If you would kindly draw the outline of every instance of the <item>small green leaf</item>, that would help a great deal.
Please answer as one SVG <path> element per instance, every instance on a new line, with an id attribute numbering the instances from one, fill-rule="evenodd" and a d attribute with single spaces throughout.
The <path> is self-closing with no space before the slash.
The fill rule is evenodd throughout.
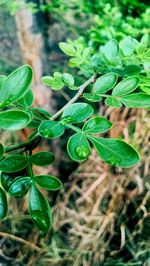
<path id="1" fill-rule="evenodd" d="M 126 75 L 132 75 L 130 76 L 136 75 L 140 73 L 142 69 L 141 66 L 132 64 L 130 65 L 128 65 L 124 68 L 123 73 Z"/>
<path id="2" fill-rule="evenodd" d="M 30 161 L 34 164 L 40 166 L 45 166 L 51 164 L 53 161 L 54 163 L 55 158 L 54 154 L 49 152 L 47 152 L 41 151 L 43 152 L 38 152 L 34 154 L 30 157 Z"/>
<path id="3" fill-rule="evenodd" d="M 120 99 L 115 98 L 110 96 L 111 97 L 106 98 L 105 102 L 108 106 L 112 107 L 119 108 L 123 105 L 122 104 L 119 100 Z"/>
<path id="4" fill-rule="evenodd" d="M 120 44 L 119 45 L 122 51 L 124 56 L 128 56 L 132 55 L 134 50 L 138 43 L 138 41 L 135 45 L 135 39 L 131 38 L 133 37 L 128 36 L 126 37 L 121 41 L 120 40 Z"/>
<path id="5" fill-rule="evenodd" d="M 70 137 L 67 144 L 67 149 L 68 153 L 72 160 L 79 162 L 81 162 L 87 160 L 90 154 L 90 147 L 89 143 L 84 134 L 80 133 L 77 133 Z"/>
<path id="6" fill-rule="evenodd" d="M 33 220 L 38 228 L 43 231 L 48 231 L 50 228 L 52 224 L 52 217 L 50 208 L 49 204 L 47 200 L 42 193 L 38 190 L 34 184 L 33 184 L 30 192 L 28 205 L 29 207 L 29 212 Z"/>
<path id="7" fill-rule="evenodd" d="M 114 73 L 110 73 L 106 74 L 98 78 L 95 83 L 93 88 L 93 92 L 97 94 L 101 94 L 105 93 L 110 90 L 114 87 L 117 81 L 117 75 Z"/>
<path id="8" fill-rule="evenodd" d="M 7 201 L 6 193 L 4 191 L 0 186 L 0 221 L 2 219 L 6 216 L 8 208 Z"/>
<path id="9" fill-rule="evenodd" d="M 53 191 L 59 190 L 62 186 L 62 185 L 61 181 L 57 178 L 53 176 L 47 175 L 38 175 L 40 176 L 35 176 L 34 178 L 35 182 L 36 182 L 42 187 L 45 189 Z"/>
<path id="10" fill-rule="evenodd" d="M 49 112 L 42 108 L 38 107 L 35 107 L 31 109 L 32 114 L 38 119 L 43 120 L 47 120 L 50 116 L 51 118 L 51 114 Z"/>
<path id="11" fill-rule="evenodd" d="M 71 56 L 75 56 L 76 55 L 76 51 L 74 47 L 73 46 L 69 44 L 64 42 L 60 42 L 59 45 L 60 49 L 67 55 Z"/>
<path id="12" fill-rule="evenodd" d="M 40 125 L 38 129 L 38 131 L 41 137 L 46 138 L 57 138 L 64 134 L 65 129 L 63 125 L 59 122 L 55 121 L 43 121 Z"/>
<path id="13" fill-rule="evenodd" d="M 98 116 L 93 118 L 92 118 L 85 123 L 82 130 L 85 132 L 90 134 L 103 133 L 107 131 L 112 127 L 113 123 L 108 120 L 107 119 L 103 117 Z"/>
<path id="14" fill-rule="evenodd" d="M 136 152 L 134 148 L 125 142 L 121 140 L 117 139 L 113 139 L 101 138 L 92 136 L 88 136 L 89 140 L 92 142 L 96 149 L 99 155 L 102 159 L 103 160 L 109 164 L 113 165 L 114 166 L 126 168 L 131 167 L 138 163 L 139 161 L 139 156 L 137 152 Z"/>
<path id="15" fill-rule="evenodd" d="M 0 160 L 2 158 L 4 153 L 5 149 L 2 143 L 0 143 Z"/>
<path id="16" fill-rule="evenodd" d="M 63 82 L 68 86 L 70 87 L 74 86 L 74 78 L 71 74 L 67 73 L 64 73 L 62 77 L 63 78 Z"/>
<path id="17" fill-rule="evenodd" d="M 28 90 L 31 82 L 33 73 L 32 74 L 32 69 L 31 67 L 27 65 L 24 65 L 18 68 L 14 71 L 7 77 L 2 85 L 0 92 L 0 102 L 2 107 L 3 107 L 13 102 L 18 100 L 24 96 Z"/>
<path id="18" fill-rule="evenodd" d="M 115 96 L 120 96 L 128 94 L 132 92 L 138 87 L 140 80 L 139 78 L 135 76 L 136 77 L 129 77 L 123 80 L 116 85 L 113 90 L 112 95 Z"/>
<path id="19" fill-rule="evenodd" d="M 14 182 L 13 181 L 9 188 L 8 193 L 12 196 L 19 197 L 23 197 L 28 191 L 30 187 L 31 183 L 31 178 L 29 177 L 19 177 L 21 178 L 17 178 Z"/>
<path id="20" fill-rule="evenodd" d="M 115 40 L 111 40 L 109 41 L 104 45 L 106 46 L 101 47 L 101 52 L 104 54 L 108 61 L 112 61 L 118 54 L 119 50 L 119 46 L 117 41 Z"/>
<path id="21" fill-rule="evenodd" d="M 23 96 L 20 100 L 16 101 L 22 105 L 22 106 L 26 107 L 30 107 L 32 105 L 34 98 L 33 94 L 31 89 L 29 89 L 25 95 L 24 94 L 24 98 Z"/>
<path id="22" fill-rule="evenodd" d="M 150 95 L 148 95 L 144 93 L 132 93 L 134 94 L 127 95 L 120 98 L 120 101 L 126 106 L 132 108 L 146 108 L 150 107 Z"/>
<path id="23" fill-rule="evenodd" d="M 0 127 L 1 129 L 10 130 L 19 130 L 26 127 L 29 123 L 31 121 L 31 117 L 30 117 L 29 113 L 26 112 L 21 110 L 7 110 L 9 111 L 0 112 Z"/>
<path id="24" fill-rule="evenodd" d="M 23 169 L 27 166 L 28 161 L 27 157 L 26 157 L 22 155 L 9 155 L 0 162 L 0 167 L 3 172 L 11 173 L 19 171 Z"/>
<path id="25" fill-rule="evenodd" d="M 72 123 L 77 123 L 82 122 L 88 118 L 92 115 L 94 111 L 92 107 L 89 104 L 85 103 L 75 103 L 70 105 L 64 110 L 64 111 L 62 115 L 62 118 L 69 117 L 70 117 L 75 121 Z"/>
<path id="26" fill-rule="evenodd" d="M 10 187 L 13 182 L 19 178 L 19 179 L 26 176 L 27 174 L 27 173 L 26 169 L 23 169 L 23 170 L 16 172 L 13 173 L 1 172 L 1 184 L 5 190 L 6 191 L 8 192 Z"/>
<path id="27" fill-rule="evenodd" d="M 51 87 L 51 89 L 55 90 L 59 90 L 63 88 L 65 84 L 64 83 L 62 78 L 62 74 L 58 72 L 55 72 L 54 75 L 54 77 L 49 76 L 45 76 L 41 78 L 42 83 L 50 87 Z"/>
<path id="28" fill-rule="evenodd" d="M 83 96 L 86 100 L 93 102 L 98 102 L 102 100 L 102 96 L 101 96 L 97 94 L 88 93 L 84 93 Z"/>

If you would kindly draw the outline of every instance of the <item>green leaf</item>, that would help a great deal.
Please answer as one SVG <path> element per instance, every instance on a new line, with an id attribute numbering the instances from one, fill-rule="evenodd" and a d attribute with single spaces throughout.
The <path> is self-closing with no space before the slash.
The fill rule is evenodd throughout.
<path id="1" fill-rule="evenodd" d="M 105 93 L 110 90 L 114 87 L 117 81 L 117 75 L 114 73 L 110 73 L 106 74 L 102 76 L 97 79 L 94 85 L 93 92 L 97 94 L 101 94 Z"/>
<path id="2" fill-rule="evenodd" d="M 69 44 L 64 42 L 60 42 L 59 45 L 60 49 L 67 55 L 71 56 L 75 56 L 76 55 L 76 51 L 74 47 L 73 46 Z"/>
<path id="3" fill-rule="evenodd" d="M 59 122 L 55 121 L 43 121 L 40 125 L 38 129 L 38 131 L 41 137 L 46 138 L 57 138 L 64 134 L 65 129 L 63 125 Z"/>
<path id="4" fill-rule="evenodd" d="M 98 102 L 102 100 L 102 96 L 101 96 L 97 94 L 88 93 L 84 93 L 83 96 L 86 100 L 93 102 Z"/>
<path id="5" fill-rule="evenodd" d="M 70 117 L 75 121 L 72 123 L 77 123 L 82 122 L 88 118 L 92 115 L 94 111 L 92 107 L 89 104 L 85 103 L 75 103 L 70 105 L 64 110 L 64 111 L 62 115 L 62 118 L 66 117 Z"/>
<path id="6" fill-rule="evenodd" d="M 109 41 L 104 45 L 106 46 L 101 47 L 101 52 L 104 54 L 108 61 L 112 61 L 118 54 L 119 50 L 119 46 L 117 41 L 115 40 L 111 40 Z"/>
<path id="7" fill-rule="evenodd" d="M 139 161 L 139 156 L 135 149 L 125 142 L 121 140 L 117 139 L 113 139 L 101 138 L 92 136 L 88 136 L 89 140 L 92 142 L 96 149 L 99 155 L 102 159 L 103 160 L 109 164 L 113 165 L 114 166 L 126 168 L 131 167 L 138 163 Z"/>
<path id="8" fill-rule="evenodd" d="M 1 88 L 4 82 L 7 78 L 8 77 L 4 75 L 0 75 L 0 94 L 1 92 Z"/>
<path id="9" fill-rule="evenodd" d="M 21 178 L 17 178 L 14 182 L 13 181 L 9 188 L 8 193 L 12 196 L 19 197 L 23 197 L 28 191 L 30 187 L 31 183 L 31 178 L 29 177 L 19 177 Z"/>
<path id="10" fill-rule="evenodd" d="M 40 166 L 45 166 L 51 164 L 53 161 L 54 163 L 55 158 L 54 154 L 49 152 L 47 152 L 41 151 L 43 152 L 38 152 L 34 154 L 30 157 L 30 161 L 34 164 Z"/>
<path id="11" fill-rule="evenodd" d="M 24 98 L 23 96 L 20 100 L 16 101 L 22 105 L 22 106 L 26 107 L 30 107 L 32 105 L 34 98 L 33 94 L 31 89 L 29 89 L 25 95 L 24 94 Z"/>
<path id="12" fill-rule="evenodd" d="M 141 66 L 132 64 L 130 65 L 128 65 L 124 68 L 123 73 L 126 75 L 132 75 L 130 76 L 136 75 L 140 73 L 142 69 Z"/>
<path id="13" fill-rule="evenodd" d="M 4 153 L 5 149 L 2 143 L 0 143 L 0 160 L 2 158 Z"/>
<path id="14" fill-rule="evenodd" d="M 63 78 L 63 82 L 68 86 L 70 87 L 74 86 L 74 78 L 71 74 L 67 73 L 64 73 L 62 77 Z"/>
<path id="15" fill-rule="evenodd" d="M 29 124 L 31 120 L 31 116 L 27 112 L 20 110 L 7 110 L 9 111 L 0 112 L 0 127 L 1 129 L 10 130 L 19 130 L 24 128 Z"/>
<path id="16" fill-rule="evenodd" d="M 8 208 L 7 201 L 6 193 L 4 191 L 0 186 L 0 219 L 2 219 L 6 216 Z"/>
<path id="17" fill-rule="evenodd" d="M 45 76 L 41 78 L 42 83 L 50 87 L 51 87 L 51 89 L 55 90 L 59 90 L 63 88 L 65 84 L 64 83 L 62 78 L 62 74 L 58 72 L 55 72 L 54 75 L 54 77 L 49 76 Z"/>
<path id="18" fill-rule="evenodd" d="M 31 111 L 34 117 L 38 119 L 36 120 L 48 120 L 49 118 L 50 116 L 51 118 L 51 114 L 47 111 L 46 110 L 39 107 L 35 107 L 31 109 Z"/>
<path id="19" fill-rule="evenodd" d="M 97 116 L 93 118 L 92 118 L 85 123 L 82 130 L 87 133 L 92 134 L 99 133 L 103 133 L 107 131 L 112 127 L 113 123 L 106 119 L 106 118 L 98 116 Z"/>
<path id="20" fill-rule="evenodd" d="M 90 154 L 90 146 L 88 141 L 84 134 L 80 133 L 77 133 L 70 137 L 67 144 L 67 149 L 68 153 L 72 160 L 79 162 L 81 162 L 87 160 Z"/>
<path id="21" fill-rule="evenodd" d="M 25 169 L 22 170 L 17 172 L 12 173 L 2 172 L 1 173 L 1 184 L 5 190 L 6 191 L 8 192 L 10 187 L 13 182 L 19 178 L 19 179 L 26 176 L 27 174 L 27 170 Z"/>
<path id="22" fill-rule="evenodd" d="M 132 92 L 138 87 L 140 80 L 139 78 L 135 76 L 136 77 L 129 77 L 123 80 L 116 85 L 113 90 L 112 93 L 113 96 L 120 96 L 128 94 Z"/>
<path id="23" fill-rule="evenodd" d="M 0 167 L 3 172 L 11 173 L 19 171 L 23 169 L 27 166 L 28 161 L 27 157 L 26 157 L 22 155 L 9 155 L 0 162 Z"/>
<path id="24" fill-rule="evenodd" d="M 3 107 L 9 104 L 18 100 L 24 96 L 28 90 L 31 82 L 32 80 L 32 75 L 33 75 L 31 67 L 27 65 L 24 65 L 18 68 L 9 75 L 5 80 L 1 88 L 0 93 L 0 106 Z"/>
<path id="25" fill-rule="evenodd" d="M 53 176 L 47 175 L 38 175 L 40 176 L 35 176 L 34 178 L 35 182 L 36 182 L 42 187 L 45 189 L 53 191 L 59 190 L 62 186 L 62 185 L 61 181 L 57 178 Z"/>
<path id="26" fill-rule="evenodd" d="M 106 98 L 105 102 L 108 106 L 112 107 L 119 108 L 123 105 L 122 104 L 119 100 L 120 99 L 115 98 L 110 96 L 111 97 Z"/>
<path id="27" fill-rule="evenodd" d="M 33 220 L 38 228 L 43 231 L 48 231 L 50 228 L 52 224 L 52 217 L 50 207 L 47 200 L 42 193 L 38 190 L 34 184 L 33 184 L 30 192 L 28 205 L 29 207 L 29 212 Z"/>
<path id="28" fill-rule="evenodd" d="M 120 101 L 126 106 L 132 108 L 146 108 L 150 107 L 150 95 L 148 95 L 144 93 L 135 93 L 133 94 L 127 95 L 120 98 Z"/>
<path id="29" fill-rule="evenodd" d="M 128 36 L 126 37 L 121 41 L 120 40 L 120 44 L 119 45 L 122 51 L 124 56 L 128 56 L 132 55 L 134 50 L 138 43 L 138 41 L 135 45 L 135 39 L 131 38 L 133 37 Z"/>

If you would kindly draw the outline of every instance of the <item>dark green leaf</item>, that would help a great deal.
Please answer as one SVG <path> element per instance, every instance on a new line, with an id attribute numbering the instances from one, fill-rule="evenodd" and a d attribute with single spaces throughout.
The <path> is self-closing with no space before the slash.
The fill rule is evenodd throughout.
<path id="1" fill-rule="evenodd" d="M 38 152 L 34 154 L 30 157 L 31 162 L 36 165 L 41 166 L 45 166 L 51 164 L 53 161 L 54 163 L 55 158 L 54 154 L 49 152 L 44 152 L 43 150 L 42 152 Z"/>
<path id="2" fill-rule="evenodd" d="M 10 130 L 19 130 L 26 127 L 29 123 L 31 121 L 31 117 L 30 116 L 27 112 L 20 110 L 7 110 L 9 111 L 0 112 L 0 127 L 1 129 Z"/>
<path id="3" fill-rule="evenodd" d="M 32 120 L 27 126 L 29 128 L 37 129 L 40 125 L 41 124 L 41 120 L 34 118 Z"/>
<path id="4" fill-rule="evenodd" d="M 29 205 L 29 211 L 32 218 L 38 228 L 43 231 L 48 231 L 50 228 L 52 224 L 52 217 L 50 208 L 49 204 L 47 200 L 42 193 L 38 190 L 34 184 L 33 183 L 30 193 L 29 198 L 29 202 L 28 207 Z"/>
<path id="5" fill-rule="evenodd" d="M 1 175 L 1 183 L 3 187 L 5 190 L 5 191 L 9 192 L 8 191 L 12 183 L 19 178 L 19 179 L 26 176 L 27 174 L 27 170 L 25 169 L 22 170 L 17 172 L 12 173 L 2 172 Z"/>
<path id="6" fill-rule="evenodd" d="M 126 106 L 132 108 L 146 108 L 150 107 L 150 95 L 148 95 L 144 93 L 135 93 L 133 94 L 127 95 L 120 98 L 121 102 Z"/>
<path id="7" fill-rule="evenodd" d="M 0 219 L 2 219 L 6 216 L 8 208 L 7 202 L 7 198 L 5 193 L 3 189 L 0 187 Z"/>
<path id="8" fill-rule="evenodd" d="M 4 153 L 5 149 L 2 143 L 0 143 L 0 160 L 2 158 Z"/>
<path id="9" fill-rule="evenodd" d="M 102 97 L 100 95 L 96 94 L 88 93 L 84 93 L 83 96 L 86 100 L 93 102 L 98 102 L 102 100 Z"/>
<path id="10" fill-rule="evenodd" d="M 113 125 L 110 121 L 103 117 L 98 116 L 93 118 L 92 118 L 85 123 L 83 127 L 83 131 L 90 134 L 101 133 L 108 131 L 112 126 Z"/>
<path id="11" fill-rule="evenodd" d="M 124 68 L 123 73 L 126 75 L 136 75 L 140 73 L 142 69 L 141 66 L 137 65 L 135 65 L 131 64 L 133 65 L 128 65 Z"/>
<path id="12" fill-rule="evenodd" d="M 111 97 L 106 98 L 105 102 L 108 106 L 112 107 L 119 108 L 123 105 L 122 104 L 119 100 L 120 99 L 115 98 L 110 96 Z"/>
<path id="13" fill-rule="evenodd" d="M 62 117 L 62 118 L 67 117 L 71 117 L 74 121 L 74 123 L 82 122 L 88 118 L 92 115 L 94 111 L 92 107 L 89 104 L 85 103 L 76 103 L 69 105 L 64 111 Z"/>
<path id="14" fill-rule="evenodd" d="M 75 56 L 76 55 L 76 51 L 74 47 L 73 46 L 69 44 L 64 42 L 60 42 L 59 45 L 60 49 L 67 55 L 71 56 Z"/>
<path id="15" fill-rule="evenodd" d="M 76 133 L 71 137 L 70 138 L 67 144 L 67 150 L 69 155 L 74 161 L 81 162 L 87 160 L 90 154 L 90 147 L 89 143 L 84 134 L 80 133 Z"/>
<path id="16" fill-rule="evenodd" d="M 112 94 L 114 96 L 120 96 L 128 94 L 134 91 L 138 86 L 140 81 L 138 77 L 134 76 L 136 77 L 129 77 L 123 80 L 114 87 Z"/>
<path id="17" fill-rule="evenodd" d="M 117 75 L 114 73 L 110 73 L 106 74 L 102 76 L 97 79 L 94 85 L 93 92 L 97 94 L 101 94 L 105 93 L 110 90 L 114 87 L 117 81 Z"/>
<path id="18" fill-rule="evenodd" d="M 32 80 L 32 69 L 31 67 L 27 65 L 24 65 L 18 68 L 9 75 L 4 82 L 1 88 L 0 93 L 0 104 L 2 107 L 7 105 L 13 102 L 18 100 L 24 96 L 28 90 L 31 82 Z"/>
<path id="19" fill-rule="evenodd" d="M 121 140 L 117 139 L 113 139 L 101 138 L 92 136 L 88 136 L 89 140 L 93 143 L 100 157 L 106 162 L 114 166 L 126 168 L 131 167 L 138 163 L 139 161 L 139 156 L 135 149 L 125 142 Z"/>
<path id="20" fill-rule="evenodd" d="M 3 159 L 0 163 L 0 167 L 3 172 L 11 173 L 19 171 L 23 169 L 27 166 L 28 161 L 27 157 L 26 157 L 22 155 L 10 155 Z"/>
<path id="21" fill-rule="evenodd" d="M 104 45 L 106 46 L 101 47 L 101 52 L 104 54 L 108 61 L 112 61 L 118 54 L 119 50 L 119 46 L 117 41 L 115 40 L 111 40 L 109 41 Z"/>
<path id="22" fill-rule="evenodd" d="M 40 186 L 48 190 L 50 190 L 54 191 L 59 190 L 62 186 L 62 185 L 61 181 L 57 178 L 53 176 L 47 175 L 38 175 L 40 176 L 35 176 L 34 179 Z"/>
<path id="23" fill-rule="evenodd" d="M 44 138 L 57 138 L 64 134 L 65 129 L 63 125 L 60 123 L 56 121 L 43 121 L 40 125 L 38 131 L 40 135 Z"/>
<path id="24" fill-rule="evenodd" d="M 51 115 L 49 112 L 42 108 L 38 107 L 35 107 L 31 109 L 32 112 L 34 116 L 35 116 L 40 119 L 46 119 L 52 116 Z"/>
<path id="25" fill-rule="evenodd" d="M 9 188 L 8 193 L 12 196 L 19 197 L 23 197 L 28 191 L 30 187 L 31 183 L 31 178 L 29 177 L 19 177 L 21 178 L 17 178 L 14 182 L 13 181 Z"/>

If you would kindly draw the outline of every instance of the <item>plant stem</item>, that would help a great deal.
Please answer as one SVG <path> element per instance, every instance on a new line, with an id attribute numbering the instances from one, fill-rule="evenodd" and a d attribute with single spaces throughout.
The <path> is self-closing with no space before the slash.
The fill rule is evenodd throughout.
<path id="1" fill-rule="evenodd" d="M 79 133 L 77 132 L 82 133 L 84 132 L 79 128 L 75 126 L 70 124 L 66 124 L 65 126 L 70 129 L 71 129 L 76 132 Z"/>
<path id="2" fill-rule="evenodd" d="M 78 91 L 76 95 L 62 108 L 55 114 L 50 118 L 54 120 L 57 118 L 62 114 L 65 109 L 76 101 L 78 100 L 78 99 L 82 94 L 87 86 L 95 80 L 96 74 L 95 74 L 90 78 L 85 82 L 85 83 L 80 86 Z"/>

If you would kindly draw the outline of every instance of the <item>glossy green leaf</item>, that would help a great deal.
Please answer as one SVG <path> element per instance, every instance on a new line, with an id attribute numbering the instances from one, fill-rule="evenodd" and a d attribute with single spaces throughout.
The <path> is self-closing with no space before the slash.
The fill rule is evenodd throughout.
<path id="1" fill-rule="evenodd" d="M 63 81 L 62 76 L 62 74 L 58 72 L 54 72 L 53 77 L 49 76 L 45 76 L 41 78 L 42 83 L 50 87 L 51 87 L 51 89 L 55 90 L 59 90 L 63 88 L 65 84 Z"/>
<path id="2" fill-rule="evenodd" d="M 117 139 L 115 139 L 101 138 L 92 136 L 88 136 L 89 140 L 92 142 L 96 149 L 99 155 L 102 159 L 103 160 L 109 164 L 113 165 L 114 166 L 126 168 L 131 167 L 138 163 L 139 161 L 139 156 L 135 149 L 125 142 L 121 140 Z"/>
<path id="3" fill-rule="evenodd" d="M 82 130 L 87 133 L 91 134 L 102 133 L 107 131 L 112 127 L 113 123 L 106 119 L 106 118 L 98 116 L 97 116 L 93 118 L 92 118 L 85 123 Z"/>
<path id="4" fill-rule="evenodd" d="M 90 154 L 90 146 L 88 141 L 84 134 L 80 133 L 77 133 L 70 137 L 67 144 L 67 149 L 68 153 L 72 160 L 79 162 L 81 162 L 87 160 Z"/>
<path id="5" fill-rule="evenodd" d="M 121 102 L 126 106 L 132 108 L 146 108 L 150 107 L 150 95 L 148 95 L 144 93 L 135 93 L 133 94 L 127 95 L 120 98 Z"/>
<path id="6" fill-rule="evenodd" d="M 7 201 L 6 193 L 4 191 L 0 186 L 0 219 L 2 219 L 6 216 L 8 208 Z"/>
<path id="7" fill-rule="evenodd" d="M 46 138 L 57 138 L 64 134 L 65 129 L 63 125 L 60 123 L 56 121 L 43 121 L 40 125 L 38 129 L 38 131 L 41 137 Z"/>
<path id="8" fill-rule="evenodd" d="M 133 75 L 131 76 L 139 74 L 141 72 L 142 68 L 141 66 L 133 64 L 129 65 L 128 65 L 124 68 L 123 73 L 126 75 Z"/>
<path id="9" fill-rule="evenodd" d="M 69 117 L 71 117 L 74 121 L 74 123 L 82 122 L 88 118 L 92 115 L 94 111 L 92 107 L 89 104 L 85 103 L 76 103 L 69 105 L 64 111 L 62 115 L 62 118 Z"/>
<path id="10" fill-rule="evenodd" d="M 0 162 L 0 167 L 3 172 L 11 173 L 19 171 L 23 169 L 27 166 L 28 161 L 27 157 L 26 157 L 22 155 L 9 155 Z"/>
<path id="11" fill-rule="evenodd" d="M 59 45 L 60 49 L 67 55 L 71 56 L 75 56 L 76 55 L 76 51 L 74 47 L 73 46 L 69 44 L 64 42 L 60 42 Z"/>
<path id="12" fill-rule="evenodd" d="M 1 129 L 10 130 L 19 130 L 26 127 L 29 123 L 31 121 L 31 117 L 30 117 L 29 113 L 26 112 L 21 110 L 10 110 L 6 111 L 0 112 L 0 127 Z"/>
<path id="13" fill-rule="evenodd" d="M 35 107 L 31 109 L 32 114 L 37 118 L 41 120 L 47 120 L 50 116 L 51 118 L 51 114 L 49 112 L 42 108 L 38 107 Z"/>
<path id="14" fill-rule="evenodd" d="M 101 52 L 104 54 L 108 61 L 112 61 L 118 54 L 119 50 L 119 46 L 117 41 L 115 40 L 111 40 L 109 41 L 102 47 L 101 48 Z"/>
<path id="15" fill-rule="evenodd" d="M 29 208 L 29 212 L 34 222 L 39 229 L 43 231 L 48 231 L 50 228 L 52 224 L 52 217 L 50 208 L 49 204 L 47 200 L 42 193 L 38 190 L 34 184 L 33 183 L 29 196 L 29 200 L 28 204 Z"/>
<path id="16" fill-rule="evenodd" d="M 4 75 L 0 75 L 0 94 L 1 92 L 1 88 L 4 82 L 7 78 L 8 77 Z"/>
<path id="17" fill-rule="evenodd" d="M 18 178 L 13 182 L 12 183 L 9 188 L 8 193 L 12 196 L 19 197 L 23 197 L 28 191 L 30 187 L 31 183 L 31 178 L 26 176 L 27 177 L 22 177 Z"/>
<path id="18" fill-rule="evenodd" d="M 53 176 L 47 175 L 38 175 L 40 176 L 35 176 L 34 178 L 35 182 L 36 182 L 42 187 L 45 189 L 53 191 L 59 190 L 62 186 L 62 185 L 61 181 L 57 178 Z"/>
<path id="19" fill-rule="evenodd" d="M 116 85 L 113 90 L 112 93 L 113 96 L 120 96 L 128 94 L 132 92 L 138 87 L 140 80 L 139 78 L 135 76 L 136 77 L 129 77 L 123 80 Z"/>
<path id="20" fill-rule="evenodd" d="M 19 100 L 17 102 L 21 104 L 22 106 L 26 107 L 30 107 L 32 105 L 34 98 L 33 94 L 31 89 L 29 89 L 25 95 Z"/>
<path id="21" fill-rule="evenodd" d="M 45 166 L 51 164 L 53 161 L 54 163 L 55 158 L 54 154 L 50 152 L 46 152 L 42 151 L 43 152 L 38 152 L 34 154 L 30 157 L 30 161 L 34 164 L 40 166 Z"/>
<path id="22" fill-rule="evenodd" d="M 0 143 L 0 160 L 2 158 L 4 153 L 5 149 L 2 143 Z"/>
<path id="23" fill-rule="evenodd" d="M 93 102 L 98 102 L 102 100 L 102 96 L 101 96 L 97 94 L 88 93 L 84 93 L 83 96 L 86 100 Z"/>
<path id="24" fill-rule="evenodd" d="M 93 91 L 93 92 L 97 94 L 101 94 L 105 93 L 110 90 L 114 87 L 117 81 L 117 75 L 114 73 L 110 73 L 106 74 L 98 78 L 94 84 Z"/>
<path id="25" fill-rule="evenodd" d="M 110 96 L 111 97 L 106 98 L 105 102 L 108 106 L 112 107 L 119 108 L 123 105 L 122 104 L 119 100 L 120 99 L 115 98 Z"/>
<path id="26" fill-rule="evenodd" d="M 74 78 L 71 74 L 67 73 L 64 73 L 62 77 L 63 78 L 63 82 L 68 86 L 70 87 L 74 86 Z"/>
<path id="27" fill-rule="evenodd" d="M 128 56 L 132 55 L 134 50 L 138 43 L 138 41 L 136 45 L 135 43 L 135 39 L 131 38 L 133 37 L 128 36 L 126 37 L 122 40 L 121 40 L 119 45 L 122 51 L 124 56 Z"/>
<path id="28" fill-rule="evenodd" d="M 17 172 L 12 173 L 2 172 L 1 173 L 1 184 L 5 190 L 6 191 L 8 192 L 10 187 L 13 182 L 19 178 L 19 179 L 26 176 L 27 174 L 27 170 L 25 169 L 22 170 Z"/>
<path id="29" fill-rule="evenodd" d="M 33 75 L 31 66 L 26 65 L 24 65 L 18 68 L 9 75 L 5 80 L 1 88 L 0 93 L 0 106 L 4 107 L 5 106 L 13 102 L 18 100 L 24 96 L 28 90 L 32 80 L 32 75 Z"/>

